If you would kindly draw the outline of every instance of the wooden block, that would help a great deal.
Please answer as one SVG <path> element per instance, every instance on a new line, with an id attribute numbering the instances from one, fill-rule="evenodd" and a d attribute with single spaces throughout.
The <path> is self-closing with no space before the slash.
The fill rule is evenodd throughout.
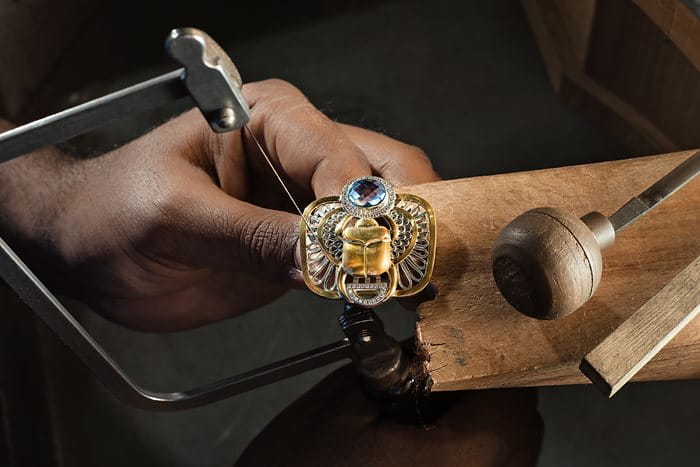
<path id="1" fill-rule="evenodd" d="M 491 271 L 491 249 L 499 230 L 518 215 L 534 207 L 551 206 L 570 210 L 579 215 L 595 210 L 610 215 L 630 198 L 638 194 L 694 152 L 672 154 L 604 163 L 440 182 L 402 189 L 426 198 L 434 208 L 438 225 L 436 263 L 433 281 L 440 291 L 436 300 L 420 305 L 417 329 L 417 342 L 425 357 L 425 368 L 432 380 L 434 391 L 494 387 L 572 384 L 588 382 L 578 369 L 579 362 L 586 354 L 700 254 L 700 182 L 697 178 L 619 235 L 616 244 L 605 252 L 601 284 L 596 294 L 583 308 L 559 320 L 545 322 L 523 316 L 506 302 L 496 288 Z M 691 323 L 656 356 L 635 378 L 644 380 L 700 378 L 700 319 Z"/>
<path id="2" fill-rule="evenodd" d="M 581 363 L 580 370 L 603 392 L 610 398 L 620 389 L 674 337 L 700 312 L 700 256 L 666 286 L 626 320 L 597 346 L 585 356 Z"/>

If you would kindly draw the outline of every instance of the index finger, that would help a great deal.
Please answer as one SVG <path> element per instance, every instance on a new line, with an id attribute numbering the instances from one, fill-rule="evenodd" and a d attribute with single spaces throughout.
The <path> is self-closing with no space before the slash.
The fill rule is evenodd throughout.
<path id="1" fill-rule="evenodd" d="M 337 196 L 348 181 L 355 178 L 372 174 L 371 166 L 360 149 L 351 140 L 339 126 L 317 110 L 299 90 L 290 84 L 278 79 L 246 84 L 242 89 L 251 109 L 250 128 L 266 148 L 275 165 L 298 187 L 312 190 L 316 197 Z M 247 149 L 252 152 L 258 149 L 245 131 L 243 135 Z"/>
<path id="2" fill-rule="evenodd" d="M 440 181 L 440 177 L 435 171 L 427 155 L 418 147 L 403 143 L 394 139 L 376 132 L 349 125 L 341 124 L 340 126 L 356 146 L 360 148 L 372 167 L 374 172 L 397 186 L 403 186 Z"/>

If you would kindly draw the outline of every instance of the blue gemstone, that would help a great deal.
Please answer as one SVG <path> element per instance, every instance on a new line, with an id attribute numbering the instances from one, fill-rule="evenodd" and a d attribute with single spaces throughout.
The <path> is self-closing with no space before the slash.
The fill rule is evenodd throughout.
<path id="1" fill-rule="evenodd" d="M 351 186 L 348 193 L 348 198 L 353 205 L 364 208 L 377 206 L 382 203 L 386 196 L 386 190 L 384 184 L 376 180 L 368 179 L 361 179 L 354 182 Z"/>

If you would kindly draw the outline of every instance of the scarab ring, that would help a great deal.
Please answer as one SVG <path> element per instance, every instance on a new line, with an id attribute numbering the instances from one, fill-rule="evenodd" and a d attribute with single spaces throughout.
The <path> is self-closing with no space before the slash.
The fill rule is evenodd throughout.
<path id="1" fill-rule="evenodd" d="M 315 293 L 326 298 L 343 299 L 350 303 L 369 307 L 376 306 L 394 297 L 403 297 L 417 294 L 429 283 L 434 264 L 436 241 L 435 214 L 426 200 L 412 194 L 396 194 L 393 187 L 382 178 L 368 176 L 355 179 L 346 184 L 339 197 L 327 197 L 316 200 L 305 209 L 300 227 L 302 271 L 306 285 Z"/>

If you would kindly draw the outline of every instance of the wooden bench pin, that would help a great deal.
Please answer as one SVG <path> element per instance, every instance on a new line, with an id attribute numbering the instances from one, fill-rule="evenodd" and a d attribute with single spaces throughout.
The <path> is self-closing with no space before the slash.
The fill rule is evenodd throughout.
<path id="1" fill-rule="evenodd" d="M 595 210 L 580 218 L 565 210 L 553 208 L 538 208 L 527 211 L 510 222 L 500 233 L 495 242 L 492 255 L 492 266 L 494 279 L 501 293 L 512 306 L 525 315 L 540 319 L 555 319 L 566 315 L 581 307 L 593 296 L 600 282 L 602 271 L 602 251 L 614 245 L 616 233 L 633 223 L 687 183 L 700 172 L 700 151 L 694 154 L 642 193 L 628 201 L 609 218 Z"/>

